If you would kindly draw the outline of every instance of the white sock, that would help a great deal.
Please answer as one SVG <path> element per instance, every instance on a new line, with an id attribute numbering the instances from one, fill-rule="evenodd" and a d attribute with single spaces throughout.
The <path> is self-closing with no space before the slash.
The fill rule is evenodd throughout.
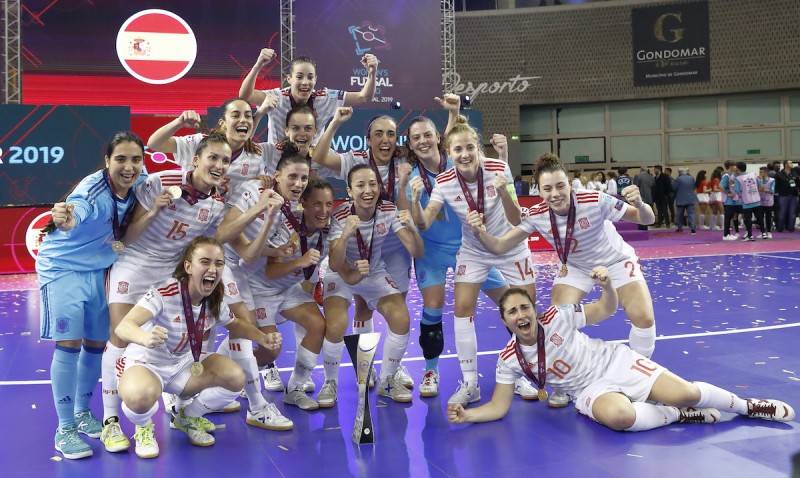
<path id="1" fill-rule="evenodd" d="M 700 228 L 705 225 L 705 215 L 703 214 L 698 214 L 698 216 L 697 227 Z"/>
<path id="2" fill-rule="evenodd" d="M 664 426 L 678 421 L 680 417 L 680 411 L 675 407 L 653 404 L 642 402 L 632 402 L 636 415 L 634 423 L 631 427 L 625 430 L 631 432 L 648 430 Z"/>
<path id="3" fill-rule="evenodd" d="M 465 382 L 470 383 L 477 383 L 478 378 L 477 369 L 477 339 L 473 317 L 455 317 L 454 322 L 454 333 L 459 363 Z"/>
<path id="4" fill-rule="evenodd" d="M 362 322 L 360 321 L 354 321 L 352 329 L 354 334 L 370 333 L 374 332 L 374 324 L 372 319 Z"/>
<path id="5" fill-rule="evenodd" d="M 238 396 L 238 392 L 233 392 L 221 387 L 213 387 L 202 390 L 186 408 L 184 412 L 185 416 L 199 417 L 216 410 L 222 409 L 226 405 L 233 401 Z M 254 409 L 251 403 L 251 409 Z"/>
<path id="6" fill-rule="evenodd" d="M 300 347 L 302 345 L 300 345 L 306 334 L 306 330 L 299 324 L 298 323 L 294 323 L 294 334 L 296 347 Z"/>
<path id="7" fill-rule="evenodd" d="M 710 217 L 709 223 L 711 228 L 715 228 L 717 224 L 716 223 L 716 217 L 718 217 L 714 214 L 711 214 Z"/>
<path id="8" fill-rule="evenodd" d="M 311 373 L 317 362 L 319 354 L 314 353 L 303 346 L 299 344 L 295 356 L 295 365 L 287 386 L 289 392 L 301 387 L 309 378 Z"/>
<path id="9" fill-rule="evenodd" d="M 742 415 L 747 415 L 747 401 L 738 397 L 736 394 L 710 384 L 705 382 L 692 382 L 699 388 L 701 396 L 699 401 L 695 406 L 699 408 L 715 408 L 721 411 L 733 412 Z"/>
<path id="10" fill-rule="evenodd" d="M 341 358 L 344 347 L 344 341 L 342 341 L 337 343 L 329 342 L 326 337 L 323 341 L 322 352 L 323 359 L 325 380 L 333 380 L 338 382 L 338 377 Z"/>
<path id="11" fill-rule="evenodd" d="M 629 335 L 629 346 L 634 350 L 647 358 L 651 357 L 655 348 L 656 328 L 655 324 L 647 328 L 639 328 L 631 324 L 631 329 Z"/>
<path id="12" fill-rule="evenodd" d="M 146 425 L 150 422 L 153 415 L 158 411 L 159 405 L 158 401 L 152 406 L 150 410 L 142 414 L 135 413 L 131 410 L 123 402 L 121 407 L 126 417 L 134 424 L 140 426 Z"/>
<path id="13" fill-rule="evenodd" d="M 243 369 L 245 376 L 245 381 L 244 390 L 247 396 L 251 410 L 261 409 L 267 404 L 262 394 L 262 390 L 261 377 L 258 371 L 257 363 L 254 354 L 251 340 L 236 338 L 238 339 L 226 339 L 228 347 L 228 357 L 235 362 Z"/>
<path id="14" fill-rule="evenodd" d="M 104 412 L 103 417 L 103 421 L 107 420 L 112 417 L 118 416 L 121 400 L 118 394 L 118 373 L 120 376 L 124 368 L 124 360 L 120 360 L 126 348 L 121 348 L 114 346 L 109 340 L 106 345 L 101 361 L 102 393 L 102 399 Z"/>
<path id="15" fill-rule="evenodd" d="M 387 333 L 383 348 L 382 364 L 379 376 L 381 380 L 394 375 L 398 369 L 401 361 L 406 351 L 409 340 L 409 333 L 400 335 L 393 332 L 387 328 Z"/>

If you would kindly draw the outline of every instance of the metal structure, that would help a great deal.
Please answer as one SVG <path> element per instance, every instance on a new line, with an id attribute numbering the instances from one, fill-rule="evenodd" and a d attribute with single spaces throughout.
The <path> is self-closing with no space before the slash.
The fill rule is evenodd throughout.
<path id="1" fill-rule="evenodd" d="M 3 82 L 3 102 L 7 104 L 20 104 L 22 87 L 21 80 L 22 76 L 21 65 L 21 46 L 20 0 L 3 0 L 3 56 L 2 60 L 4 77 Z"/>
<path id="2" fill-rule="evenodd" d="M 280 51 L 281 73 L 281 82 L 285 82 L 285 78 L 290 72 L 291 63 L 294 56 L 294 25 L 293 4 L 294 0 L 281 0 L 280 7 L 280 34 L 281 42 Z"/>
<path id="3" fill-rule="evenodd" d="M 441 27 L 442 49 L 442 86 L 444 94 L 453 92 L 455 85 L 456 62 L 455 23 L 454 0 L 441 0 Z"/>

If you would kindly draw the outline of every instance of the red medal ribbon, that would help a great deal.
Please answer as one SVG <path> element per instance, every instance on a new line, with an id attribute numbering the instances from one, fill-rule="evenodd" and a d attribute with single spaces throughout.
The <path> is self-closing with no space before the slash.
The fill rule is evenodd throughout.
<path id="1" fill-rule="evenodd" d="M 456 176 L 466 200 L 471 210 L 477 211 L 478 213 L 483 214 L 484 212 L 484 183 L 483 170 L 479 166 L 477 180 L 477 193 L 478 197 L 477 202 L 473 199 L 466 182 L 456 168 Z M 486 220 L 484 215 L 483 221 L 485 224 Z"/>
<path id="2" fill-rule="evenodd" d="M 107 168 L 103 170 L 103 178 L 111 194 L 113 203 L 112 229 L 114 240 L 119 241 L 124 236 L 135 208 L 136 203 L 135 198 L 133 203 L 129 206 L 120 222 L 118 215 L 116 187 L 111 179 Z M 128 191 L 128 195 L 132 194 L 133 188 Z M 127 201 L 127 196 L 125 200 Z"/>
<path id="3" fill-rule="evenodd" d="M 536 323 L 537 330 L 538 373 L 534 374 L 529 363 L 526 359 L 522 351 L 518 338 L 515 339 L 515 353 L 522 369 L 526 376 L 537 385 L 537 388 L 541 390 L 544 389 L 546 378 L 545 343 L 543 326 L 539 322 L 537 317 Z"/>
<path id="4" fill-rule="evenodd" d="M 180 187 L 182 191 L 181 197 L 190 205 L 194 205 L 200 200 L 204 200 L 211 196 L 210 195 L 199 191 L 192 186 L 192 177 L 193 171 L 189 171 L 186 178 L 187 179 L 186 184 L 182 184 Z"/>
<path id="5" fill-rule="evenodd" d="M 567 222 L 566 226 L 565 239 L 563 245 L 560 239 L 560 234 L 558 228 L 554 211 L 549 207 L 549 216 L 554 243 L 557 254 L 562 264 L 566 265 L 568 256 L 570 251 L 570 243 L 572 242 L 575 222 L 576 210 L 575 204 L 576 200 L 571 194 L 570 197 L 570 204 L 567 217 Z"/>
<path id="6" fill-rule="evenodd" d="M 195 362 L 199 362 L 202 348 L 203 338 L 205 330 L 205 320 L 206 298 L 202 300 L 198 320 L 196 323 L 193 313 L 193 309 L 190 296 L 188 289 L 188 282 L 185 280 L 180 282 L 180 286 L 181 298 L 187 327 L 190 349 Z"/>
<path id="7" fill-rule="evenodd" d="M 395 170 L 394 157 L 392 157 L 390 161 L 387 181 L 387 185 L 384 187 L 380 172 L 377 164 L 373 158 L 371 153 L 369 153 L 369 163 L 371 167 L 376 173 L 377 181 L 381 191 L 381 199 L 386 200 L 391 202 L 395 202 Z"/>
<path id="8" fill-rule="evenodd" d="M 427 173 L 428 170 L 423 166 L 422 161 L 419 161 L 417 165 L 418 166 L 419 174 L 423 182 L 425 189 L 430 197 L 433 189 L 433 185 Z M 440 150 L 440 159 L 436 174 L 441 174 L 445 170 L 447 163 L 447 158 L 445 154 Z"/>
<path id="9" fill-rule="evenodd" d="M 308 243 L 307 230 L 305 222 L 304 213 L 301 216 L 299 228 L 292 225 L 298 233 L 300 239 L 301 255 L 304 255 L 308 250 Z M 319 236 L 315 247 L 321 255 L 322 254 L 323 248 L 323 229 L 317 229 Z M 304 280 L 309 280 L 317 266 L 315 264 L 307 267 L 303 268 L 304 276 Z"/>
<path id="10" fill-rule="evenodd" d="M 372 249 L 372 245 L 374 241 L 375 227 L 375 219 L 378 208 L 380 204 L 380 200 L 376 206 L 375 211 L 372 218 L 372 232 L 370 238 L 370 242 L 369 247 L 367 247 L 362 236 L 360 230 L 360 226 L 356 231 L 356 238 L 359 250 L 360 259 L 369 261 L 371 257 Z M 354 205 L 351 205 L 351 214 L 355 215 L 356 214 Z"/>

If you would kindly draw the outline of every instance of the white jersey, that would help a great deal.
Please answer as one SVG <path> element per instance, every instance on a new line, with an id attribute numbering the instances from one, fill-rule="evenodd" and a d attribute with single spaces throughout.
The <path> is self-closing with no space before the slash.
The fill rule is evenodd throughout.
<path id="1" fill-rule="evenodd" d="M 635 255 L 633 247 L 627 244 L 616 230 L 613 221 L 621 220 L 630 205 L 615 197 L 598 191 L 580 191 L 575 194 L 576 205 L 574 231 L 567 263 L 581 270 L 590 271 L 597 265 L 608 266 L 626 260 Z M 519 227 L 529 234 L 535 231 L 542 235 L 552 246 L 554 242 L 550 220 L 549 207 L 544 203 L 540 203 L 529 209 L 528 216 L 523 218 Z M 555 215 L 561 241 L 563 245 L 566 232 L 567 216 Z"/>
<path id="2" fill-rule="evenodd" d="M 270 246 L 276 248 L 289 242 L 294 234 L 299 233 L 286 218 L 281 212 L 279 215 L 281 221 L 276 224 L 269 239 Z M 305 280 L 303 268 L 300 268 L 278 279 L 270 280 L 265 281 L 267 289 L 276 292 L 283 291 Z M 328 256 L 330 248 L 330 226 L 317 230 L 307 237 L 307 243 L 308 249 L 316 248 L 321 234 L 322 236 L 322 249 L 320 253 L 320 263 Z M 314 269 L 312 274 L 309 280 L 314 284 L 318 281 L 319 267 L 319 263 Z M 292 257 L 284 259 L 284 262 L 289 262 L 297 259 L 303 255 L 299 246 L 296 252 Z M 295 211 L 294 214 L 299 224 L 303 219 L 302 212 Z"/>
<path id="3" fill-rule="evenodd" d="M 375 271 L 379 266 L 383 267 L 382 248 L 385 241 L 404 227 L 397 217 L 397 209 L 395 205 L 382 200 L 377 207 L 374 217 L 367 221 L 362 221 L 359 229 L 366 247 L 372 251 L 370 259 L 370 272 Z M 345 202 L 334 211 L 329 239 L 332 241 L 341 237 L 344 226 L 351 213 L 352 202 Z M 361 259 L 357 239 L 354 233 L 347 241 L 346 260 L 351 267 L 356 261 Z"/>
<path id="4" fill-rule="evenodd" d="M 250 180 L 242 184 L 235 195 L 228 200 L 227 202 L 230 207 L 235 207 L 243 213 L 247 211 L 257 203 L 264 189 L 261 180 Z M 248 241 L 252 241 L 261 229 L 266 219 L 265 213 L 260 213 L 254 220 L 247 224 L 242 232 Z M 238 266 L 240 261 L 240 257 L 238 253 L 229 243 L 223 245 L 226 263 L 234 266 Z M 253 271 L 260 270 L 262 277 L 266 264 L 266 257 L 262 256 L 246 266 L 246 271 Z"/>
<path id="5" fill-rule="evenodd" d="M 262 170 L 258 174 L 265 174 L 274 178 L 278 163 L 283 153 L 283 143 L 258 143 L 262 150 Z M 309 177 L 337 177 L 332 170 L 320 166 L 309 159 L 308 162 L 310 168 L 309 173 Z"/>
<path id="6" fill-rule="evenodd" d="M 259 143 L 262 153 L 259 155 L 242 150 L 238 156 L 234 153 L 229 169 L 222 184 L 221 188 L 230 194 L 244 182 L 263 174 L 273 175 L 275 166 L 280 156 L 279 151 L 275 159 L 274 145 L 266 143 Z M 199 143 L 207 135 L 201 134 L 175 137 L 177 149 L 173 156 L 177 164 L 184 170 L 194 169 L 193 160 Z M 272 163 L 272 170 L 267 172 L 268 165 Z"/>
<path id="7" fill-rule="evenodd" d="M 117 263 L 126 263 L 136 267 L 162 266 L 166 264 L 174 264 L 179 260 L 181 252 L 194 238 L 203 235 L 213 236 L 227 209 L 221 196 L 211 195 L 204 199 L 199 199 L 194 205 L 190 205 L 184 198 L 175 199 L 171 205 L 161 211 L 150 223 L 137 241 L 126 247 L 116 260 Z M 153 206 L 155 199 L 165 187 L 187 185 L 188 171 L 163 171 L 149 175 L 147 179 L 136 188 L 136 196 L 142 206 L 149 211 Z"/>
<path id="8" fill-rule="evenodd" d="M 430 200 L 449 205 L 462 224 L 462 241 L 461 250 L 469 250 L 481 256 L 488 253 L 473 233 L 465 218 L 471 209 L 458 180 L 455 166 L 440 174 L 436 178 L 436 184 L 432 191 Z M 499 160 L 484 158 L 479 174 L 483 174 L 484 190 L 484 215 L 487 233 L 493 236 L 500 237 L 513 228 L 506 218 L 500 196 L 492 184 L 496 174 L 503 174 L 510 184 L 514 184 L 508 164 Z M 469 191 L 476 205 L 478 200 L 478 180 L 472 183 L 466 183 Z M 527 243 L 521 243 L 508 253 L 512 255 L 518 254 L 527 248 Z"/>
<path id="9" fill-rule="evenodd" d="M 308 104 L 315 113 L 317 133 L 313 140 L 315 144 L 324 131 L 326 124 L 332 119 L 337 108 L 345 105 L 346 92 L 334 89 L 323 88 L 311 93 Z M 273 144 L 285 139 L 286 119 L 287 115 L 295 105 L 290 92 L 290 87 L 262 90 L 267 94 L 277 95 L 278 105 L 268 113 L 268 141 Z"/>
<path id="10" fill-rule="evenodd" d="M 191 354 L 187 325 L 181 297 L 179 282 L 175 278 L 171 278 L 152 287 L 137 304 L 153 314 L 153 318 L 142 326 L 143 330 L 150 331 L 157 325 L 167 329 L 167 339 L 163 345 L 150 349 L 137 344 L 129 344 L 130 349 L 146 357 L 146 362 L 167 363 L 179 361 L 187 354 Z M 213 317 L 208 307 L 205 312 L 204 337 L 218 325 L 226 326 L 234 320 L 234 316 L 226 304 L 221 303 L 219 317 Z M 202 320 L 199 316 L 201 306 L 192 306 L 196 325 Z"/>
<path id="11" fill-rule="evenodd" d="M 545 341 L 546 383 L 563 392 L 576 396 L 585 388 L 604 376 L 611 360 L 612 354 L 617 345 L 608 343 L 600 339 L 591 338 L 579 330 L 587 324 L 582 304 L 570 304 L 549 307 L 539 319 L 543 326 Z M 496 370 L 496 383 L 513 384 L 516 379 L 525 375 L 515 352 L 515 335 L 499 355 Z M 520 345 L 525 358 L 529 363 L 534 376 L 538 373 L 538 345 Z"/>

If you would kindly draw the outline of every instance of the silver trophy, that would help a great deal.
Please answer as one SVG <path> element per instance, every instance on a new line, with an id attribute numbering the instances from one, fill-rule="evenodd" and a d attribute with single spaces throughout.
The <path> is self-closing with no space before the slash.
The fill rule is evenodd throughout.
<path id="1" fill-rule="evenodd" d="M 368 398 L 368 381 L 381 333 L 370 333 L 349 335 L 345 336 L 344 340 L 353 364 L 357 380 L 359 399 L 352 437 L 353 442 L 357 444 L 374 444 L 374 435 Z"/>

